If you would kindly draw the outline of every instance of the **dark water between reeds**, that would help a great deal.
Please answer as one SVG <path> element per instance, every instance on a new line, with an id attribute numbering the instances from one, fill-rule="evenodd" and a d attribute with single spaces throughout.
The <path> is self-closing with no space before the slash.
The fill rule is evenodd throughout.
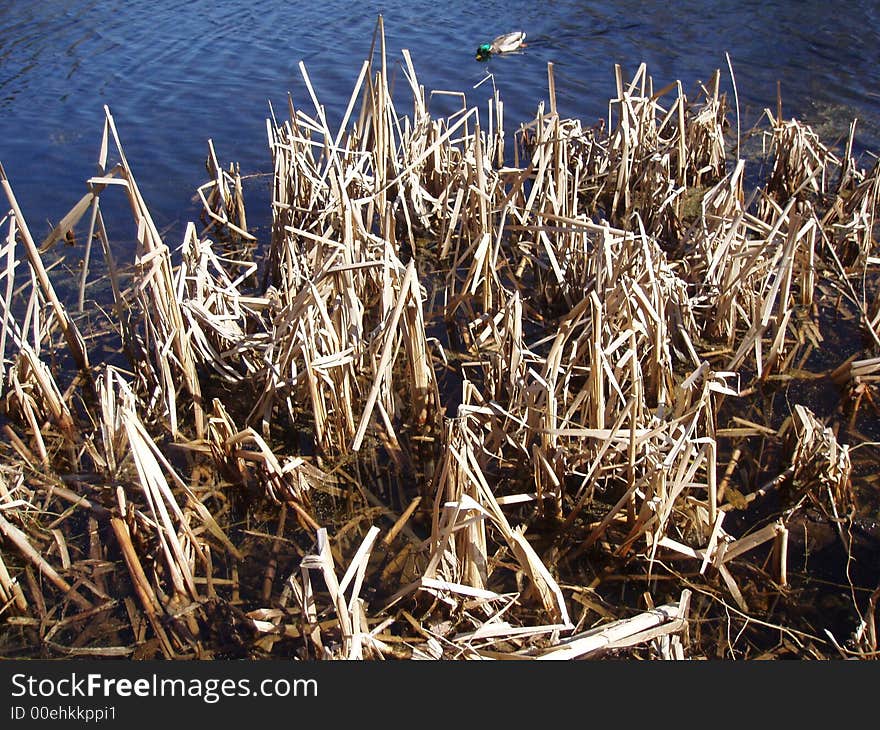
<path id="1" fill-rule="evenodd" d="M 213 0 L 114 2 L 91 0 L 0 0 L 0 157 L 36 238 L 45 234 L 85 191 L 83 181 L 94 172 L 105 103 L 111 107 L 130 163 L 158 225 L 173 235 L 198 214 L 190 198 L 204 180 L 208 137 L 213 139 L 222 162 L 239 161 L 244 174 L 270 171 L 265 126 L 270 100 L 283 116 L 289 90 L 298 106 L 311 108 L 297 63 L 304 60 L 319 99 L 332 119 L 341 115 L 370 44 L 378 12 L 384 14 L 389 62 L 399 67 L 401 47 L 410 50 L 420 81 L 428 89 L 466 92 L 468 103 L 482 105 L 492 92 L 490 81 L 473 88 L 491 72 L 505 102 L 508 130 L 533 115 L 540 100 L 547 100 L 547 61 L 554 61 L 559 111 L 591 123 L 607 114 L 607 99 L 614 93 L 613 66 L 618 62 L 630 76 L 644 60 L 657 88 L 679 78 L 688 92 L 720 67 L 726 91 L 732 90 L 724 52 L 731 55 L 745 130 L 767 106 L 776 109 L 776 81 L 780 81 L 786 117 L 794 115 L 814 125 L 829 142 L 845 134 L 852 117 L 859 117 L 859 149 L 880 150 L 880 68 L 877 64 L 880 4 L 866 0 L 841 3 L 732 0 L 645 2 L 626 0 L 527 2 L 516 0 L 448 3 L 390 0 L 380 3 Z M 513 29 L 526 30 L 529 46 L 523 54 L 478 63 L 473 56 L 478 44 Z M 432 109 L 440 114 L 452 111 L 452 97 L 434 97 Z M 258 224 L 268 221 L 268 185 L 265 210 L 249 209 L 249 220 Z"/>

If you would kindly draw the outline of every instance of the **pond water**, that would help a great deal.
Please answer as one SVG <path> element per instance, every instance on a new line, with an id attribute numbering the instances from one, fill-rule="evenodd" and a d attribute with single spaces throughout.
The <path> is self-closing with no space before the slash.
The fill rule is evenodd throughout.
<path id="1" fill-rule="evenodd" d="M 846 133 L 851 118 L 859 117 L 858 149 L 880 150 L 880 66 L 876 63 L 880 7 L 876 2 L 854 0 L 833 6 L 813 0 L 782 2 L 739 0 L 640 2 L 629 0 L 526 2 L 518 0 L 445 3 L 391 0 L 381 3 L 201 0 L 110 3 L 93 0 L 1 0 L 0 5 L 0 157 L 36 238 L 43 236 L 85 191 L 84 180 L 94 173 L 105 103 L 110 107 L 137 180 L 160 229 L 179 230 L 198 214 L 191 196 L 204 180 L 208 138 L 212 139 L 222 162 L 238 161 L 245 175 L 271 170 L 265 127 L 270 102 L 284 115 L 288 91 L 299 106 L 311 107 L 298 66 L 304 61 L 318 96 L 331 118 L 341 115 L 369 48 L 378 13 L 384 15 L 389 62 L 399 68 L 402 47 L 410 50 L 419 79 L 425 88 L 466 92 L 468 104 L 483 104 L 491 93 L 491 83 L 476 86 L 490 71 L 505 103 L 507 129 L 532 116 L 547 92 L 547 62 L 554 62 L 559 111 L 591 123 L 607 114 L 607 99 L 613 94 L 615 62 L 630 76 L 645 61 L 657 88 L 679 78 L 687 92 L 721 68 L 725 90 L 732 90 L 725 52 L 731 57 L 745 130 L 767 106 L 775 109 L 777 80 L 781 85 L 785 113 L 813 124 L 829 142 Z M 525 30 L 529 44 L 524 53 L 479 63 L 473 56 L 477 45 L 515 28 Z M 248 210 L 252 223 L 268 220 L 268 189 L 265 210 Z"/>

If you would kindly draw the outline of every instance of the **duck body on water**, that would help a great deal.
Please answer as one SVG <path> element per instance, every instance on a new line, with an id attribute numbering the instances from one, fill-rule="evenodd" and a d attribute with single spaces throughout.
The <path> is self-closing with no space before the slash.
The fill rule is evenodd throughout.
<path id="1" fill-rule="evenodd" d="M 476 60 L 483 61 L 488 60 L 491 55 L 493 55 L 515 51 L 525 46 L 524 40 L 526 35 L 523 31 L 516 31 L 498 36 L 490 43 L 485 43 L 479 46 L 476 53 Z"/>

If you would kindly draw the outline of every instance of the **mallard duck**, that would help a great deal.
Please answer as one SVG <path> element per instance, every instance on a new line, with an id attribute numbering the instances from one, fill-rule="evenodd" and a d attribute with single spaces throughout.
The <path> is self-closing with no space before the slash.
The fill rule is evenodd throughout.
<path id="1" fill-rule="evenodd" d="M 486 60 L 493 54 L 505 53 L 514 51 L 524 46 L 525 33 L 521 31 L 516 31 L 498 36 L 490 43 L 485 43 L 479 46 L 476 53 L 476 60 L 482 61 Z"/>

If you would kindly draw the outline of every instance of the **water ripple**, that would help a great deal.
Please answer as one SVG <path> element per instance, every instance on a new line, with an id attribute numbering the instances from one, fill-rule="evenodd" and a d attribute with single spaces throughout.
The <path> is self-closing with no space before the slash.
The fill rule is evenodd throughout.
<path id="1" fill-rule="evenodd" d="M 757 117 L 765 106 L 775 107 L 776 83 L 781 82 L 786 115 L 802 115 L 835 136 L 859 116 L 859 145 L 877 149 L 880 103 L 876 52 L 880 10 L 871 0 L 856 0 L 833 7 L 817 0 L 793 3 L 764 0 L 723 0 L 646 3 L 633 0 L 561 0 L 539 3 L 516 0 L 485 0 L 481 3 L 389 0 L 376 6 L 342 2 L 298 3 L 276 0 L 245 4 L 237 0 L 157 0 L 152 3 L 112 3 L 89 0 L 18 0 L 0 5 L 0 157 L 13 179 L 17 191 L 40 216 L 57 219 L 80 196 L 82 181 L 94 168 L 104 104 L 110 105 L 148 200 L 172 222 L 188 212 L 190 192 L 203 180 L 207 138 L 213 139 L 222 157 L 239 160 L 246 171 L 269 170 L 264 123 L 270 104 L 283 111 L 289 91 L 297 105 L 311 112 L 311 103 L 298 66 L 305 61 L 312 84 L 330 119 L 340 118 L 371 42 L 377 11 L 384 13 L 388 56 L 398 89 L 405 87 L 399 66 L 401 48 L 408 48 L 424 88 L 464 91 L 470 104 L 482 102 L 491 94 L 491 83 L 474 88 L 490 72 L 505 101 L 508 125 L 529 117 L 547 93 L 547 62 L 554 62 L 560 112 L 592 122 L 606 115 L 608 97 L 613 95 L 615 62 L 630 74 L 644 61 L 659 85 L 681 78 L 687 91 L 721 68 L 726 91 L 731 89 L 724 52 L 733 61 L 743 114 Z M 472 56 L 478 44 L 514 28 L 527 31 L 527 52 L 478 64 Z M 440 109 L 451 100 L 435 97 L 432 108 Z"/>

